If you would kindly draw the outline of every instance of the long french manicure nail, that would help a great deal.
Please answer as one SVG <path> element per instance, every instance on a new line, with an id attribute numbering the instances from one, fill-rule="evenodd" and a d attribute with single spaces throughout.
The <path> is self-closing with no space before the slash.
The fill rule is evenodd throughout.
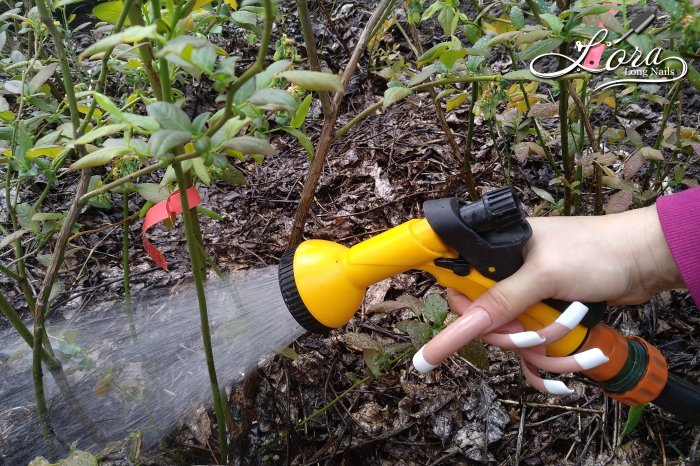
<path id="1" fill-rule="evenodd" d="M 413 357 L 412 361 L 414 366 L 417 371 L 422 373 L 426 373 L 436 368 L 437 366 L 430 363 L 426 361 L 423 355 L 423 351 L 424 347 L 422 347 Z"/>
<path id="2" fill-rule="evenodd" d="M 482 308 L 478 307 L 470 310 L 461 316 L 425 345 L 420 352 L 422 360 L 428 364 L 433 366 L 437 366 L 469 342 L 483 333 L 491 326 L 491 319 L 488 313 Z"/>
<path id="3" fill-rule="evenodd" d="M 570 389 L 561 381 L 548 379 L 543 379 L 545 390 L 551 394 L 558 395 L 566 395 L 570 394 L 574 392 L 574 390 Z"/>
<path id="4" fill-rule="evenodd" d="M 579 353 L 574 354 L 573 357 L 583 370 L 588 370 L 596 367 L 609 361 L 609 357 L 605 356 L 600 348 L 594 348 L 589 350 Z"/>
<path id="5" fill-rule="evenodd" d="M 573 301 L 567 308 L 555 321 L 556 322 L 568 328 L 568 329 L 572 329 L 577 326 L 588 312 L 588 307 L 577 301 Z"/>
<path id="6" fill-rule="evenodd" d="M 539 345 L 544 343 L 546 339 L 540 336 L 537 332 L 531 331 L 523 331 L 525 332 L 513 333 L 508 335 L 508 336 L 514 345 L 519 348 L 526 348 Z"/>

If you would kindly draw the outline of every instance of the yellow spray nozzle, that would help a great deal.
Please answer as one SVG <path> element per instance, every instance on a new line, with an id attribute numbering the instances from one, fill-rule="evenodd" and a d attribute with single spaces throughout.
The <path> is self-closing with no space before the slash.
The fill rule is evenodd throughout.
<path id="1" fill-rule="evenodd" d="M 309 240 L 286 252 L 280 263 L 280 286 L 285 302 L 293 316 L 307 330 L 319 333 L 345 325 L 359 308 L 367 287 L 382 280 L 411 269 L 423 270 L 434 276 L 441 285 L 456 289 L 474 301 L 498 280 L 517 270 L 522 262 L 521 249 L 531 232 L 518 201 L 510 190 L 499 190 L 477 203 L 465 204 L 453 199 L 430 201 L 425 205 L 427 218 L 411 220 L 349 248 L 329 241 Z M 561 314 L 552 304 L 537 303 L 518 319 L 529 330 L 539 329 L 553 322 Z M 587 329 L 580 324 L 566 337 L 547 348 L 551 355 L 566 355 L 576 350 L 587 336 Z"/>

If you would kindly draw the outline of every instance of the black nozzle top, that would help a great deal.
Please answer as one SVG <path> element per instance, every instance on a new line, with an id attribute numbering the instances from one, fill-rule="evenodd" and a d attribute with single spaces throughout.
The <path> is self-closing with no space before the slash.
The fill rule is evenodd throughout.
<path id="1" fill-rule="evenodd" d="M 504 188 L 489 192 L 484 195 L 480 201 L 475 202 L 462 206 L 460 210 L 460 215 L 465 222 L 473 230 L 478 233 L 485 233 L 493 231 L 504 230 L 516 225 L 522 224 L 525 220 L 525 213 L 519 200 L 512 189 L 508 188 Z"/>

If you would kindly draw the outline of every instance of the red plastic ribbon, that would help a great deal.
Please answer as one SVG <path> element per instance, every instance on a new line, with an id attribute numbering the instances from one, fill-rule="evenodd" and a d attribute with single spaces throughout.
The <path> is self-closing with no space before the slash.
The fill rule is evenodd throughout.
<path id="1" fill-rule="evenodd" d="M 153 226 L 167 219 L 169 219 L 174 222 L 175 216 L 183 211 L 178 189 L 166 199 L 156 204 L 147 211 L 144 222 L 142 226 L 142 242 L 145 250 L 156 263 L 158 265 L 165 270 L 169 270 L 163 253 L 147 239 L 147 231 Z M 192 209 L 201 204 L 202 200 L 194 185 L 186 191 L 189 208 Z"/>
<path id="2" fill-rule="evenodd" d="M 588 52 L 583 61 L 584 66 L 590 69 L 597 69 L 600 63 L 604 49 L 605 49 L 605 45 L 601 43 L 590 48 Z M 610 9 L 609 13 L 614 16 L 618 11 L 614 9 Z M 602 21 L 598 21 L 598 26 L 602 28 L 604 25 Z M 609 2 L 603 2 L 604 5 L 609 4 Z"/>

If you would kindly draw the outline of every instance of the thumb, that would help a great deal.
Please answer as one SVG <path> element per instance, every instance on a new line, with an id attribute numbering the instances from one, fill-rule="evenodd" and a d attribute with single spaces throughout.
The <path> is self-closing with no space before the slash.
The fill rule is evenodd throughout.
<path id="1" fill-rule="evenodd" d="M 434 368 L 473 339 L 491 330 L 498 328 L 511 321 L 529 307 L 548 297 L 544 287 L 536 286 L 531 279 L 535 274 L 524 266 L 513 275 L 497 283 L 464 309 L 461 316 L 443 330 L 419 350 L 413 358 L 413 364 L 419 372 L 426 372 Z M 464 299 L 463 303 L 469 302 Z"/>

